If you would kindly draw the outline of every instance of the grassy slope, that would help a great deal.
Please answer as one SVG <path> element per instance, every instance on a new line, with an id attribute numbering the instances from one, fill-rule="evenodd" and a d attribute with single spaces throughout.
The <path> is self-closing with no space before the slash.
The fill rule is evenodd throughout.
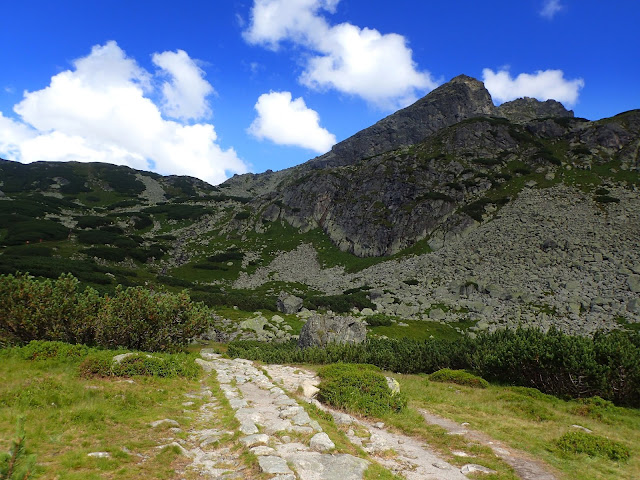
<path id="1" fill-rule="evenodd" d="M 132 381 L 121 379 L 83 379 L 76 376 L 78 362 L 42 361 L 34 362 L 2 355 L 0 362 L 0 376 L 3 380 L 0 384 L 0 451 L 6 451 L 15 431 L 15 423 L 18 416 L 24 416 L 28 450 L 37 455 L 41 478 L 56 478 L 60 480 L 114 478 L 128 479 L 151 478 L 173 478 L 175 468 L 185 461 L 172 449 L 157 450 L 156 446 L 163 444 L 162 439 L 167 433 L 165 429 L 152 429 L 147 423 L 164 418 L 176 419 L 185 428 L 192 422 L 181 404 L 184 400 L 183 393 L 201 388 L 197 381 L 180 378 L 159 378 L 137 377 Z M 88 452 L 105 451 L 112 455 L 108 460 L 88 457 Z M 138 454 L 147 456 L 148 460 L 141 464 Z M 127 447 L 131 453 L 123 452 L 122 447 Z"/>

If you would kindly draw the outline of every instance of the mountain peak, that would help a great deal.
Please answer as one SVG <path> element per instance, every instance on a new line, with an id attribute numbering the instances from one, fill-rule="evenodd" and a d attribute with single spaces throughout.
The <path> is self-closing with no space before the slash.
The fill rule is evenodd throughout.
<path id="1" fill-rule="evenodd" d="M 350 164 L 362 158 L 416 143 L 443 128 L 472 117 L 498 115 L 490 95 L 483 83 L 472 77 L 465 75 L 459 75 L 431 92 L 411 105 L 396 112 L 381 120 L 374 125 L 359 132 L 334 146 L 331 151 L 306 163 L 310 168 L 317 168 Z"/>

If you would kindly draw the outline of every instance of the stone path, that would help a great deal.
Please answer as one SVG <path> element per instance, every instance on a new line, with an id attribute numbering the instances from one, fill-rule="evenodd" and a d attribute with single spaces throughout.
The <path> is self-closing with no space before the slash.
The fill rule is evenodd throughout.
<path id="1" fill-rule="evenodd" d="M 371 461 L 353 455 L 336 452 L 334 443 L 317 421 L 313 420 L 302 406 L 286 392 L 299 392 L 304 400 L 331 414 L 336 424 L 344 431 L 349 441 L 369 454 L 370 458 L 400 477 L 410 480 L 466 480 L 466 475 L 475 472 L 493 473 L 490 469 L 470 463 L 460 467 L 452 465 L 438 456 L 420 439 L 389 431 L 382 422 L 374 422 L 354 417 L 327 407 L 314 399 L 319 381 L 315 373 L 291 366 L 269 365 L 258 369 L 251 361 L 242 359 L 226 359 L 205 348 L 197 361 L 206 372 L 200 391 L 189 393 L 184 405 L 187 409 L 194 405 L 193 399 L 202 399 L 205 403 L 198 409 L 196 421 L 186 440 L 174 441 L 168 445 L 176 445 L 189 460 L 189 465 L 179 473 L 181 477 L 223 480 L 259 478 L 278 480 L 361 480 Z M 421 411 L 427 422 L 440 425 L 453 434 L 465 435 L 467 439 L 490 446 L 496 455 L 512 466 L 523 480 L 556 480 L 543 464 L 480 433 L 440 417 Z M 207 377 L 215 372 L 221 389 L 231 406 L 240 425 L 238 443 L 257 457 L 258 471 L 246 466 L 240 458 L 241 449 L 222 446 L 235 432 L 212 428 L 219 423 L 220 406 L 207 385 Z M 166 419 L 159 422 L 174 422 Z"/>
<path id="2" fill-rule="evenodd" d="M 205 400 L 197 412 L 197 417 L 193 428 L 189 430 L 186 440 L 174 441 L 168 444 L 177 447 L 189 460 L 187 467 L 182 471 L 175 472 L 182 478 L 201 478 L 211 480 L 230 480 L 251 478 L 245 472 L 246 468 L 238 454 L 228 447 L 220 447 L 219 442 L 223 437 L 233 435 L 234 432 L 213 428 L 218 422 L 220 406 L 207 385 L 207 374 L 202 381 L 202 386 L 200 391 L 188 393 L 183 404 L 187 412 L 194 404 L 194 400 Z M 179 433 L 180 428 L 172 428 L 173 433 Z M 159 421 L 167 423 L 175 421 L 168 419 Z"/>
<path id="3" fill-rule="evenodd" d="M 204 350 L 198 362 L 207 371 L 216 370 L 219 384 L 235 413 L 242 435 L 239 440 L 249 451 L 257 456 L 260 470 L 275 480 L 360 480 L 369 465 L 369 461 L 348 454 L 324 453 L 333 451 L 335 446 L 317 422 L 311 419 L 304 409 L 249 361 L 240 359 L 230 360 Z"/>
<path id="4" fill-rule="evenodd" d="M 319 383 L 319 379 L 312 373 L 296 367 L 273 365 L 268 365 L 264 368 L 275 383 L 283 385 L 288 391 L 295 391 L 301 389 L 310 402 L 314 403 L 319 408 L 332 414 L 336 425 L 347 425 L 347 436 L 352 443 L 364 449 L 368 454 L 380 464 L 394 473 L 409 480 L 437 479 L 442 480 L 467 480 L 460 467 L 451 465 L 436 455 L 423 441 L 406 435 L 390 432 L 384 428 L 384 424 L 371 422 L 348 415 L 331 409 L 308 397 L 314 394 L 313 387 Z"/>
<path id="5" fill-rule="evenodd" d="M 470 440 L 490 447 L 495 454 L 512 467 L 521 479 L 526 480 L 556 480 L 556 478 L 548 469 L 546 465 L 523 452 L 507 446 L 483 433 L 469 429 L 466 424 L 459 424 L 453 421 L 423 410 L 419 411 L 427 423 L 440 426 L 447 430 L 451 435 L 461 435 Z"/>

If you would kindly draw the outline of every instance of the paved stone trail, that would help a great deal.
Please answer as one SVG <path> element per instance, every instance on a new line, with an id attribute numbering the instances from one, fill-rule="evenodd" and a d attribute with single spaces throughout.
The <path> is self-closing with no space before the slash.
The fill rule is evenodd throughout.
<path id="1" fill-rule="evenodd" d="M 200 354 L 205 359 L 197 361 L 206 371 L 216 370 L 219 384 L 235 413 L 243 435 L 239 440 L 248 450 L 257 456 L 260 469 L 263 473 L 270 474 L 274 480 L 360 480 L 369 465 L 369 461 L 347 454 L 322 453 L 332 450 L 335 446 L 317 422 L 311 419 L 304 409 L 249 361 L 240 359 L 230 360 L 205 350 Z"/>
<path id="2" fill-rule="evenodd" d="M 348 454 L 336 453 L 334 444 L 318 423 L 285 391 L 300 392 L 306 401 L 331 414 L 336 424 L 341 426 L 350 442 L 367 452 L 370 458 L 397 475 L 408 480 L 466 480 L 466 474 L 480 471 L 493 472 L 478 465 L 468 464 L 462 467 L 454 466 L 440 458 L 420 439 L 387 430 L 382 422 L 375 423 L 354 417 L 327 407 L 313 398 L 319 380 L 315 374 L 296 367 L 273 365 L 257 368 L 251 361 L 242 359 L 227 359 L 204 348 L 198 361 L 208 375 L 215 371 L 221 389 L 233 409 L 240 426 L 239 442 L 247 450 L 257 456 L 260 474 L 272 480 L 361 480 L 371 461 Z M 257 472 L 246 467 L 240 459 L 240 450 L 220 446 L 218 440 L 235 433 L 209 427 L 218 424 L 219 406 L 204 377 L 202 390 L 188 395 L 193 398 L 205 399 L 205 403 L 199 409 L 197 420 L 186 441 L 173 442 L 190 460 L 190 464 L 179 474 L 193 478 L 194 471 L 202 479 L 230 480 L 255 478 Z M 512 465 L 521 478 L 528 480 L 555 480 L 541 464 L 498 443 L 492 444 L 489 438 L 476 432 L 469 439 L 490 445 L 496 454 Z M 437 423 L 426 412 L 422 412 L 428 422 Z"/>
<path id="3" fill-rule="evenodd" d="M 374 423 L 333 410 L 313 400 L 319 408 L 331 413 L 337 425 L 348 425 L 347 436 L 352 443 L 362 448 L 376 461 L 394 473 L 409 480 L 426 480 L 430 479 L 447 480 L 467 480 L 459 467 L 451 465 L 436 455 L 423 441 L 409 436 L 387 431 L 382 423 Z M 320 382 L 313 373 L 289 366 L 267 365 L 265 369 L 274 382 L 281 384 L 288 390 L 295 391 L 299 388 L 309 392 L 309 386 Z"/>
<path id="4" fill-rule="evenodd" d="M 188 438 L 179 442 L 174 441 L 168 445 L 178 446 L 183 455 L 189 458 L 190 462 L 184 471 L 175 472 L 182 476 L 193 478 L 195 473 L 197 478 L 221 480 L 237 480 L 249 478 L 245 473 L 246 468 L 236 452 L 227 447 L 220 447 L 217 442 L 227 435 L 233 435 L 233 432 L 212 428 L 218 421 L 220 407 L 211 390 L 207 385 L 207 376 L 203 377 L 201 391 L 188 393 L 183 404 L 187 410 L 194 404 L 193 400 L 205 400 L 197 412 L 197 417 L 193 428 L 188 431 Z M 162 420 L 167 423 L 172 420 Z"/>

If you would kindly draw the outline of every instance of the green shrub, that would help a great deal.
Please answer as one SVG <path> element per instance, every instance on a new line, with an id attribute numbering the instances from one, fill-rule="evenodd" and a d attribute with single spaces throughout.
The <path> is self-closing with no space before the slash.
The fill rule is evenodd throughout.
<path id="1" fill-rule="evenodd" d="M 209 327 L 211 320 L 210 312 L 203 305 L 192 303 L 186 291 L 176 295 L 162 292 L 153 292 L 141 287 L 123 289 L 118 287 L 113 297 L 105 297 L 97 317 L 96 332 L 96 344 L 106 348 L 115 348 L 119 347 L 147 351 L 170 351 L 187 345 L 192 338 L 203 333 Z"/>
<path id="2" fill-rule="evenodd" d="M 308 297 L 303 301 L 303 306 L 311 310 L 325 309 L 340 313 L 344 313 L 349 312 L 354 307 L 359 309 L 368 308 L 375 309 L 376 305 L 371 302 L 365 291 L 358 291 L 347 295 L 313 296 Z"/>
<path id="3" fill-rule="evenodd" d="M 565 434 L 555 441 L 556 445 L 563 453 L 584 454 L 593 457 L 597 456 L 607 458 L 614 461 L 627 461 L 630 457 L 630 452 L 629 448 L 619 442 L 613 441 L 604 437 L 584 432 L 570 432 Z"/>
<path id="4" fill-rule="evenodd" d="M 76 228 L 87 229 L 85 228 L 94 229 L 103 226 L 109 225 L 113 222 L 109 219 L 104 217 L 96 216 L 84 216 L 80 217 L 77 217 L 77 221 Z"/>
<path id="5" fill-rule="evenodd" d="M 486 388 L 490 385 L 487 381 L 477 376 L 463 370 L 441 369 L 429 375 L 429 380 L 437 382 L 451 383 L 477 388 Z"/>
<path id="6" fill-rule="evenodd" d="M 375 314 L 367 317 L 366 318 L 367 325 L 371 327 L 384 326 L 390 326 L 393 324 L 392 319 L 383 314 Z"/>
<path id="7" fill-rule="evenodd" d="M 384 375 L 380 373 L 376 367 L 353 364 L 336 364 L 322 368 L 318 373 L 321 379 L 318 396 L 319 400 L 335 407 L 357 412 L 366 416 L 380 416 L 392 412 L 398 412 L 406 407 L 407 399 L 403 394 L 393 394 L 389 388 Z"/>
<path id="8" fill-rule="evenodd" d="M 237 341 L 229 344 L 229 355 L 274 363 L 307 363 L 324 364 L 338 362 L 374 364 L 385 370 L 401 373 L 430 373 L 444 368 L 468 370 L 486 379 L 528 388 L 529 393 L 536 389 L 543 393 L 576 398 L 598 396 L 617 405 L 640 406 L 640 333 L 625 331 L 595 334 L 593 338 L 566 335 L 554 329 L 544 332 L 540 330 L 519 328 L 514 330 L 501 330 L 482 334 L 473 339 L 466 337 L 453 341 L 441 339 L 388 339 L 370 338 L 360 345 L 333 345 L 326 348 L 313 348 L 299 349 L 294 342 L 281 344 L 264 344 Z"/>
<path id="9" fill-rule="evenodd" d="M 19 356 L 25 360 L 40 361 L 52 360 L 63 361 L 76 361 L 87 356 L 91 349 L 85 345 L 77 344 L 73 344 L 57 341 L 51 341 L 35 340 L 30 342 L 26 345 L 17 349 Z"/>
<path id="10" fill-rule="evenodd" d="M 420 284 L 419 283 L 417 279 L 406 279 L 408 280 L 405 280 L 402 282 L 408 285 L 413 286 Z"/>
<path id="11" fill-rule="evenodd" d="M 36 244 L 30 244 L 28 245 L 19 245 L 11 247 L 7 247 L 4 251 L 4 255 L 17 256 L 40 257 L 52 257 L 53 253 L 53 249 L 52 248 Z"/>
<path id="12" fill-rule="evenodd" d="M 117 362 L 113 360 L 113 352 L 107 351 L 94 351 L 81 362 L 78 367 L 79 375 L 84 378 L 97 377 L 120 377 L 143 376 L 166 377 L 178 377 L 197 378 L 201 368 L 195 363 L 193 355 L 181 353 L 175 354 L 160 354 L 156 353 L 152 355 L 141 353 L 136 353 L 129 355 Z"/>
<path id="13" fill-rule="evenodd" d="M 619 203 L 621 199 L 607 195 L 598 195 L 595 197 L 595 201 L 599 203 Z"/>
<path id="14" fill-rule="evenodd" d="M 18 421 L 16 437 L 12 442 L 8 452 L 0 452 L 0 480 L 26 480 L 32 477 L 34 472 L 36 457 L 27 453 L 25 445 L 24 419 L 19 417 Z"/>
<path id="15" fill-rule="evenodd" d="M 250 216 L 250 212 L 246 211 L 242 211 L 238 213 L 237 213 L 234 218 L 237 220 L 244 220 L 249 218 Z"/>
<path id="16" fill-rule="evenodd" d="M 28 221 L 12 223 L 7 228 L 7 235 L 3 242 L 8 245 L 17 245 L 42 241 L 53 241 L 66 239 L 69 234 L 69 229 L 54 221 L 50 220 L 28 220 Z"/>
<path id="17" fill-rule="evenodd" d="M 594 397 L 579 399 L 578 404 L 572 411 L 574 414 L 599 420 L 602 420 L 605 415 L 613 410 L 614 406 L 612 402 L 603 399 L 597 396 Z"/>
<path id="18" fill-rule="evenodd" d="M 113 232 L 105 230 L 88 230 L 86 231 L 82 231 L 77 233 L 77 238 L 80 243 L 89 245 L 96 244 L 100 245 L 109 244 L 113 244 L 117 240 L 123 238 L 120 234 Z"/>
<path id="19" fill-rule="evenodd" d="M 89 288 L 83 292 L 79 292 L 79 281 L 69 274 L 64 274 L 54 281 L 48 280 L 36 281 L 26 273 L 15 275 L 0 275 L 0 337 L 13 338 L 23 342 L 34 340 L 56 340 L 74 343 L 90 343 L 93 337 L 93 328 L 92 321 L 100 307 L 101 300 L 96 291 Z"/>

